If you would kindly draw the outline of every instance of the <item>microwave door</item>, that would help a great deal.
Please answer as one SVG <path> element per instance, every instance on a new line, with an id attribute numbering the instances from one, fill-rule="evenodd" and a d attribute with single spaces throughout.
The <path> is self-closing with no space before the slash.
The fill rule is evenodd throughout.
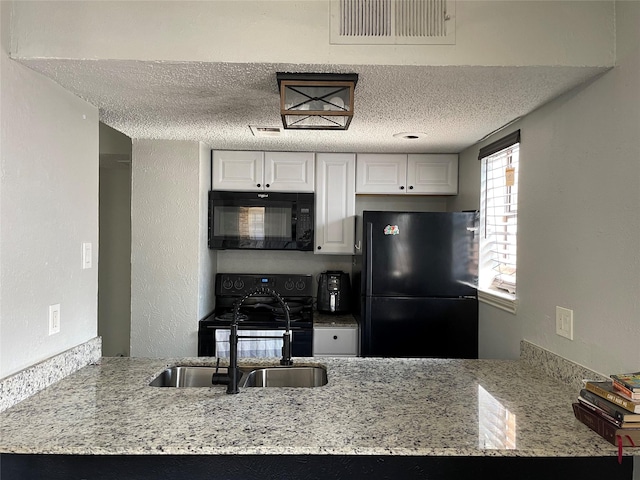
<path id="1" fill-rule="evenodd" d="M 270 193 L 265 199 L 252 192 L 221 192 L 211 191 L 209 210 L 209 247 L 213 249 L 260 249 L 283 250 L 312 250 L 312 235 L 301 243 L 297 237 L 296 222 L 300 205 L 299 196 L 303 197 L 305 211 L 310 212 L 313 205 L 313 194 Z M 312 221 L 306 220 L 309 225 L 306 229 L 312 231 Z M 312 214 L 308 212 L 307 217 L 312 220 Z"/>
<path id="2" fill-rule="evenodd" d="M 274 241 L 279 243 L 292 241 L 292 223 L 291 225 L 292 212 L 291 208 L 277 207 L 268 207 L 265 212 L 266 218 L 264 224 L 266 241 Z"/>

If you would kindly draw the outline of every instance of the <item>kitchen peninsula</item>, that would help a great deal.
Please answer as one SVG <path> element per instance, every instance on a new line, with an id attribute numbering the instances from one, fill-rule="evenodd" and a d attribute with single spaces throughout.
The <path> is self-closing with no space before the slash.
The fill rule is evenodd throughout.
<path id="1" fill-rule="evenodd" d="M 105 358 L 82 369 L 0 414 L 0 446 L 2 479 L 111 479 L 319 478 L 461 478 L 467 476 L 499 478 L 632 478 L 632 456 L 638 449 L 625 449 L 622 465 L 617 463 L 617 449 L 573 418 L 571 404 L 578 394 L 574 386 L 562 383 L 524 361 L 416 359 L 330 358 L 295 359 L 297 364 L 325 364 L 330 383 L 318 388 L 244 388 L 238 395 L 227 395 L 224 387 L 198 388 L 157 388 L 148 383 L 169 365 L 213 365 L 212 358 L 162 359 L 136 358 Z"/>

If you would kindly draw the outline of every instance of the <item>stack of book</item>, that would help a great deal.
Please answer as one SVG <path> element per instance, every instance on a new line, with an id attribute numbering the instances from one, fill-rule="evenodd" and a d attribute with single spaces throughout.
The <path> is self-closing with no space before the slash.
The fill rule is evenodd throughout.
<path id="1" fill-rule="evenodd" d="M 576 418 L 611 443 L 619 447 L 640 447 L 640 371 L 635 373 L 610 375 L 612 381 L 587 381 L 584 387 L 580 392 L 577 402 L 573 403 L 573 409 Z"/>

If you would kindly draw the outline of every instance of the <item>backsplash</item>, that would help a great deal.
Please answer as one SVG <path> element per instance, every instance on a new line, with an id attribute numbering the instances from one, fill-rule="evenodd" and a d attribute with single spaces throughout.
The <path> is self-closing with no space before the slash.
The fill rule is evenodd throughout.
<path id="1" fill-rule="evenodd" d="M 583 387 L 583 380 L 594 380 L 601 381 L 608 380 L 608 377 L 588 369 L 529 342 L 522 340 L 521 345 L 520 360 L 536 368 L 543 370 L 545 374 L 563 383 L 570 385 L 578 391 Z"/>
<path id="2" fill-rule="evenodd" d="M 3 411 L 85 366 L 99 361 L 102 354 L 102 344 L 101 337 L 96 337 L 86 342 L 25 369 L 0 381 L 0 412 Z"/>

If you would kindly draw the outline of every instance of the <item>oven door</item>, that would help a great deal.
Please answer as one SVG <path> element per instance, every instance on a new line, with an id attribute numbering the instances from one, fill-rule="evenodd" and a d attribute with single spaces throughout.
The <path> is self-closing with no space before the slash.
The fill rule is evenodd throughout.
<path id="1" fill-rule="evenodd" d="M 206 325 L 200 325 L 198 337 L 198 356 L 219 357 L 227 358 L 229 354 L 228 340 L 229 334 L 229 327 Z M 239 358 L 255 358 L 282 357 L 282 339 L 241 339 L 238 345 Z M 313 330 L 292 328 L 292 357 L 312 357 L 313 337 Z M 257 330 L 239 330 L 239 335 L 249 335 L 259 331 L 261 336 L 267 336 L 280 337 L 285 331 L 281 329 Z"/>
<path id="2" fill-rule="evenodd" d="M 313 250 L 313 194 L 244 192 L 232 192 L 210 191 L 209 196 L 209 249 L 256 249 L 279 250 Z"/>

